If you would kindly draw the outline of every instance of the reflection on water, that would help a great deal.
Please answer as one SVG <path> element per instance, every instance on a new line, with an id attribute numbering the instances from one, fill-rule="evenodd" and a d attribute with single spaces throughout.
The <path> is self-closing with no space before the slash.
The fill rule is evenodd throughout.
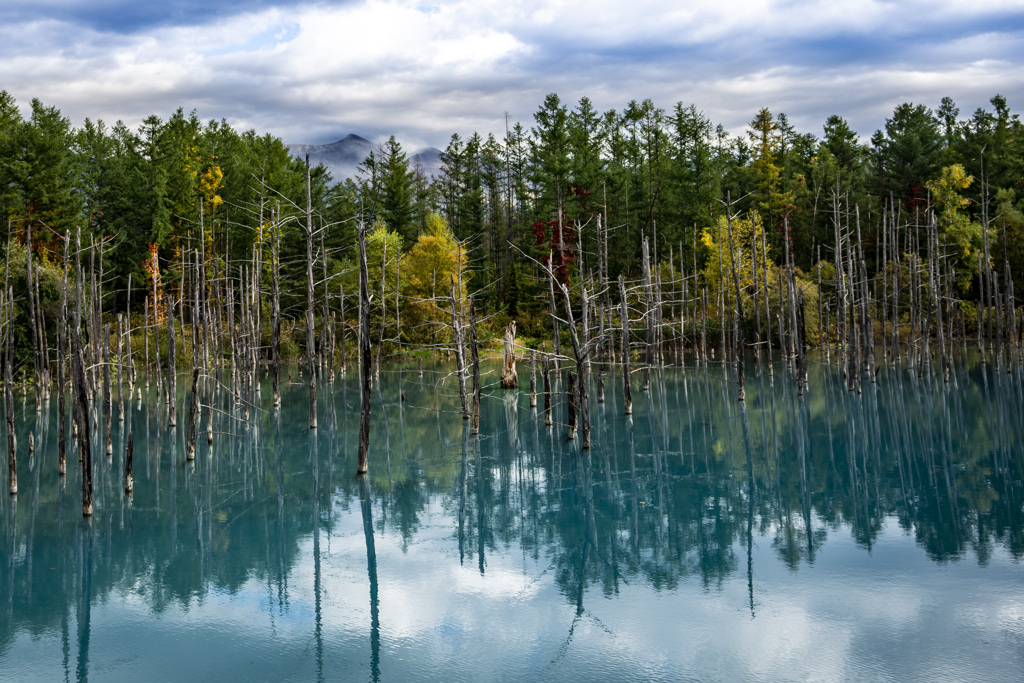
<path id="1" fill-rule="evenodd" d="M 18 413 L 18 444 L 34 435 L 35 453 L 20 452 L 21 493 L 0 502 L 0 581 L 7 591 L 0 620 L 0 667 L 6 680 L 243 679 L 247 680 L 576 678 L 755 679 L 855 677 L 905 679 L 1014 676 L 1024 662 L 1024 464 L 1022 376 L 979 366 L 959 370 L 950 384 L 900 371 L 885 372 L 856 396 L 832 368 L 812 368 L 808 393 L 799 397 L 780 369 L 773 380 L 750 369 L 744 405 L 718 367 L 654 372 L 649 392 L 635 392 L 633 416 L 623 416 L 621 377 L 606 377 L 606 402 L 592 404 L 592 450 L 565 439 L 566 405 L 557 400 L 552 428 L 523 393 L 501 392 L 493 371 L 486 380 L 479 438 L 469 434 L 447 366 L 417 373 L 397 366 L 383 374 L 374 394 L 370 476 L 354 478 L 359 394 L 354 380 L 327 385 L 321 401 L 320 430 L 308 431 L 305 385 L 285 386 L 280 410 L 251 411 L 249 423 L 229 395 L 215 395 L 213 445 L 200 440 L 194 465 L 184 461 L 185 419 L 170 432 L 155 389 L 115 427 L 113 457 L 95 457 L 95 517 L 80 518 L 80 475 L 70 448 L 67 478 L 58 478 L 54 404 L 39 420 L 33 410 Z M 134 495 L 123 496 L 124 442 L 134 437 Z M 565 392 L 566 379 L 553 374 L 553 392 Z"/>

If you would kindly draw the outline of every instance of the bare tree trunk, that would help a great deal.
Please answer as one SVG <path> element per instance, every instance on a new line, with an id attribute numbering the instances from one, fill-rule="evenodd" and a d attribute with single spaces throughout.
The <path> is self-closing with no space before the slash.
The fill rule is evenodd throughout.
<path id="1" fill-rule="evenodd" d="M 118 314 L 117 319 L 117 328 L 118 332 L 117 343 L 117 362 L 116 366 L 117 372 L 117 385 L 118 419 L 119 422 L 124 422 L 125 418 L 124 411 L 123 383 L 124 367 L 123 359 L 124 355 L 124 318 L 122 314 Z"/>
<path id="2" fill-rule="evenodd" d="M 564 285 L 560 285 L 564 300 L 566 312 L 566 319 L 569 325 L 570 339 L 573 346 L 577 372 L 569 374 L 569 439 L 575 438 L 578 424 L 582 441 L 581 448 L 587 451 L 590 447 L 589 396 L 586 385 L 586 377 L 583 369 L 592 350 L 593 344 L 589 342 L 581 345 L 580 339 L 577 333 L 568 290 Z M 584 307 L 587 297 L 584 288 Z"/>
<path id="3" fill-rule="evenodd" d="M 273 407 L 280 407 L 281 403 L 280 385 L 281 377 L 281 321 L 280 298 L 280 226 L 276 218 L 273 224 L 272 271 L 272 352 L 273 378 Z"/>
<path id="4" fill-rule="evenodd" d="M 462 335 L 462 325 L 457 312 L 458 308 L 456 300 L 456 289 L 453 276 L 450 280 L 450 291 L 451 313 L 459 388 L 463 419 L 470 419 L 466 382 L 466 371 Z"/>
<path id="5" fill-rule="evenodd" d="M 147 389 L 149 385 L 150 362 L 149 360 L 150 328 L 149 301 L 148 297 L 144 299 L 144 322 L 143 327 L 145 356 L 144 361 L 146 377 L 145 382 Z"/>
<path id="6" fill-rule="evenodd" d="M 471 349 L 473 380 L 472 414 L 471 435 L 479 435 L 480 407 L 481 390 L 480 383 L 480 376 L 478 343 L 476 327 L 475 308 L 474 300 L 470 296 L 469 315 L 471 342 Z M 513 333 L 515 323 L 512 321 Z"/>
<path id="7" fill-rule="evenodd" d="M 753 232 L 752 245 L 753 298 L 753 304 L 755 315 L 755 355 L 757 362 L 757 370 L 759 376 L 761 371 L 761 322 L 759 302 L 758 298 L 759 292 L 757 273 L 758 272 L 757 263 L 758 258 L 757 243 L 757 225 L 756 220 L 752 220 L 752 228 Z M 819 293 L 820 291 L 820 267 L 819 269 Z"/>
<path id="8" fill-rule="evenodd" d="M 131 494 L 133 491 L 133 477 L 132 473 L 133 457 L 133 432 L 129 431 L 127 438 L 126 453 L 124 487 L 125 494 Z"/>
<path id="9" fill-rule="evenodd" d="M 104 428 L 106 455 L 113 456 L 111 420 L 112 415 L 112 399 L 111 376 L 110 368 L 111 364 L 110 343 L 110 324 L 103 324 L 103 392 L 104 414 Z"/>
<path id="10" fill-rule="evenodd" d="M 195 457 L 195 448 L 197 432 L 198 410 L 198 386 L 200 371 L 200 367 L 195 367 L 193 371 L 192 384 L 191 386 L 186 449 L 186 461 L 192 461 Z"/>
<path id="11" fill-rule="evenodd" d="M 551 385 L 550 380 L 550 367 L 549 356 L 544 350 L 544 345 L 542 342 L 543 368 L 544 409 L 545 426 L 549 426 L 553 425 L 552 414 Z"/>
<path id="12" fill-rule="evenodd" d="M 341 285 L 340 290 L 339 306 L 340 308 L 340 327 L 339 331 L 341 340 L 341 366 L 340 371 L 343 377 L 346 375 L 347 359 L 345 300 L 344 288 Z"/>
<path id="13" fill-rule="evenodd" d="M 165 307 L 167 312 L 168 332 L 168 370 L 167 393 L 168 419 L 168 427 L 173 429 L 176 425 L 176 363 L 175 318 L 170 298 L 165 294 Z"/>
<path id="14" fill-rule="evenodd" d="M 306 313 L 307 325 L 306 343 L 307 349 L 307 362 L 309 374 L 309 429 L 317 429 L 316 360 L 314 322 L 314 292 L 313 269 L 313 236 L 311 190 L 309 163 L 308 153 L 306 159 L 306 235 L 307 257 L 307 309 Z"/>
<path id="15" fill-rule="evenodd" d="M 513 389 L 519 386 L 517 373 L 515 365 L 516 361 L 515 348 L 516 322 L 512 320 L 506 327 L 504 338 L 504 361 L 500 385 L 505 389 Z"/>
<path id="16" fill-rule="evenodd" d="M 645 238 L 642 244 L 644 289 L 645 293 L 645 310 L 646 332 L 645 357 L 642 389 L 647 392 L 650 387 L 650 376 L 655 342 L 655 311 L 650 259 L 648 240 Z"/>
<path id="17" fill-rule="evenodd" d="M 72 360 L 74 380 L 76 409 L 74 411 L 77 428 L 79 458 L 82 469 L 82 508 L 84 517 L 91 517 L 93 512 L 92 462 L 91 455 L 91 430 L 84 362 L 84 353 L 81 336 L 82 298 L 83 285 L 82 270 L 79 263 L 76 269 L 76 303 L 74 321 L 72 329 Z M 76 254 L 80 254 L 80 228 L 76 233 Z"/>
<path id="18" fill-rule="evenodd" d="M 567 401 L 568 408 L 567 423 L 567 440 L 573 440 L 576 438 L 577 426 L 577 399 L 576 382 L 577 372 L 568 372 Z"/>
<path id="19" fill-rule="evenodd" d="M 369 306 L 368 275 L 366 259 L 366 243 L 365 224 L 360 220 L 358 232 L 360 268 L 359 291 L 359 315 L 361 370 L 361 414 L 358 453 L 357 474 L 366 474 L 368 467 L 368 454 L 371 404 L 371 355 L 369 333 Z"/>
<path id="20" fill-rule="evenodd" d="M 630 382 L 631 371 L 630 366 L 630 341 L 627 299 L 625 285 L 621 273 L 618 280 L 620 296 L 620 318 L 622 330 L 622 367 L 624 387 L 624 414 L 632 415 L 632 400 Z"/>
<path id="21" fill-rule="evenodd" d="M 61 293 L 61 305 L 58 325 L 57 348 L 58 426 L 58 472 L 60 476 L 66 475 L 66 388 L 67 374 L 66 357 L 67 351 L 68 309 L 67 305 L 68 283 L 68 267 L 70 240 L 70 233 L 66 232 L 64 238 L 64 248 Z"/>
<path id="22" fill-rule="evenodd" d="M 158 256 L 154 251 L 153 258 L 153 300 L 152 304 L 154 348 L 156 357 L 156 371 L 158 390 L 158 395 L 162 386 L 166 392 L 166 385 L 162 380 L 162 361 L 159 346 L 159 328 L 158 311 L 159 307 L 158 288 L 158 278 L 159 274 L 158 265 Z"/>
<path id="23" fill-rule="evenodd" d="M 33 350 L 33 365 L 35 392 L 36 411 L 41 413 L 41 395 L 42 391 L 41 380 L 41 359 L 40 340 L 38 334 L 35 294 L 33 283 L 31 220 L 27 220 L 25 224 L 26 234 L 26 273 L 27 281 L 30 337 Z"/>
<path id="24" fill-rule="evenodd" d="M 0 304 L 5 314 L 4 355 L 4 379 L 7 432 L 9 489 L 10 495 L 16 495 L 18 491 L 16 453 L 16 444 L 14 426 L 13 380 L 12 376 L 13 340 L 13 289 L 8 289 L 6 300 Z"/>
<path id="25" fill-rule="evenodd" d="M 560 344 L 560 332 L 558 322 L 556 315 L 556 301 L 554 291 L 554 278 L 549 277 L 549 300 L 551 312 L 551 316 L 553 340 L 553 349 L 555 357 L 555 371 L 558 372 L 559 368 Z M 549 260 L 548 258 L 549 268 L 552 259 L 552 255 L 549 251 Z M 561 214 L 559 214 L 559 226 L 561 231 Z"/>
<path id="26" fill-rule="evenodd" d="M 530 407 L 537 407 L 536 374 L 536 351 L 531 350 L 530 357 Z"/>

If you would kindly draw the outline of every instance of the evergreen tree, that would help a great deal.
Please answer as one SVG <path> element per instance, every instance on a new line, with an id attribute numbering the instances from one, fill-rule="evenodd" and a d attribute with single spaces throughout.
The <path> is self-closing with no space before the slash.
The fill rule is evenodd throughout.
<path id="1" fill-rule="evenodd" d="M 414 172 L 410 169 L 408 158 L 395 138 L 391 136 L 380 152 L 381 166 L 381 187 L 380 214 L 391 230 L 396 231 L 408 244 L 415 240 L 417 232 L 414 202 L 415 195 L 414 182 Z"/>
<path id="2" fill-rule="evenodd" d="M 942 140 L 938 122 L 930 110 L 923 105 L 904 103 L 896 107 L 892 117 L 886 120 L 884 132 L 879 129 L 872 137 L 877 178 L 876 191 L 880 197 L 887 197 L 890 193 L 909 208 L 925 204 L 927 200 L 925 184 L 936 176 L 942 156 Z"/>

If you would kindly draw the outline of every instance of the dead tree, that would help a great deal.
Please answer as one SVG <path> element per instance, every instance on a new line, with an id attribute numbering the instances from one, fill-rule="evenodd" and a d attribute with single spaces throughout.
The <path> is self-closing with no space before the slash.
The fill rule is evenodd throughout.
<path id="1" fill-rule="evenodd" d="M 647 392 L 650 387 L 650 374 L 653 361 L 653 354 L 655 343 L 655 308 L 648 240 L 645 238 L 642 244 L 644 290 L 645 294 L 645 310 L 646 332 L 645 355 L 642 390 Z"/>
<path id="2" fill-rule="evenodd" d="M 624 387 L 624 415 L 632 415 L 632 400 L 630 382 L 630 350 L 629 323 L 626 291 L 623 278 L 620 273 L 619 277 L 620 305 L 620 317 L 622 329 L 622 356 L 623 360 L 622 367 Z"/>
<path id="3" fill-rule="evenodd" d="M 567 322 L 570 333 L 570 339 L 573 347 L 577 370 L 575 381 L 572 372 L 569 376 L 570 412 L 570 438 L 575 437 L 577 413 L 582 449 L 590 449 L 590 444 L 589 396 L 587 391 L 586 374 L 583 370 L 587 360 L 593 350 L 601 340 L 600 338 L 581 343 L 572 313 L 571 302 L 568 290 L 565 285 L 560 284 L 565 306 Z"/>
<path id="4" fill-rule="evenodd" d="M 537 405 L 536 376 L 536 351 L 531 350 L 530 355 L 530 407 L 534 409 Z"/>
<path id="5" fill-rule="evenodd" d="M 307 363 L 309 374 L 309 429 L 317 429 L 316 363 L 314 317 L 313 247 L 312 207 L 309 159 L 307 153 L 306 158 L 306 236 L 307 258 L 307 295 L 306 328 Z"/>
<path id="6" fill-rule="evenodd" d="M 168 370 L 167 393 L 168 419 L 168 427 L 173 429 L 176 425 L 176 364 L 175 319 L 170 298 L 165 293 L 165 308 L 167 313 L 168 329 Z"/>
<path id="7" fill-rule="evenodd" d="M 79 459 L 82 467 L 82 508 L 84 517 L 91 517 L 93 513 L 93 494 L 91 448 L 91 428 L 90 424 L 84 351 L 81 336 L 82 301 L 83 281 L 81 267 L 76 267 L 76 302 L 74 320 L 72 328 L 72 364 L 75 392 L 75 405 L 74 413 L 77 430 Z M 80 252 L 80 228 L 76 232 L 76 254 Z"/>
<path id="8" fill-rule="evenodd" d="M 125 469 L 124 488 L 125 494 L 131 494 L 133 491 L 133 477 L 132 473 L 133 455 L 133 433 L 129 431 L 127 439 Z"/>
<path id="9" fill-rule="evenodd" d="M 357 474 L 366 474 L 368 467 L 368 455 L 371 401 L 371 356 L 369 330 L 369 306 L 368 275 L 366 257 L 366 243 L 365 224 L 360 220 L 358 229 L 359 251 L 359 339 L 361 362 L 361 411 L 358 456 Z"/>
<path id="10" fill-rule="evenodd" d="M 456 290 L 454 278 L 450 276 L 450 294 L 451 314 L 460 396 L 463 419 L 470 419 L 466 381 L 466 365 L 464 355 L 464 346 L 462 336 L 462 326 L 459 318 L 456 300 Z"/>
<path id="11" fill-rule="evenodd" d="M 33 350 L 33 359 L 36 411 L 41 413 L 41 395 L 42 391 L 40 339 L 38 337 L 38 329 L 36 319 L 36 307 L 34 298 L 32 252 L 31 220 L 25 222 L 26 234 L 26 273 L 27 281 L 30 337 Z"/>
<path id="12" fill-rule="evenodd" d="M 70 234 L 66 231 L 64 239 L 63 274 L 61 289 L 61 306 L 58 324 L 57 349 L 58 427 L 58 473 L 63 477 L 66 473 L 66 399 L 65 388 L 67 371 L 66 364 L 67 342 L 67 290 L 68 266 Z"/>
<path id="13" fill-rule="evenodd" d="M 727 191 L 727 224 L 730 253 L 731 268 L 735 289 L 735 318 L 734 349 L 733 353 L 736 366 L 738 389 L 738 401 L 745 401 L 745 387 L 743 342 L 745 333 L 745 325 L 738 265 L 741 261 L 734 244 L 732 223 L 733 219 L 732 210 L 731 193 Z"/>
<path id="14" fill-rule="evenodd" d="M 543 379 L 544 401 L 544 417 L 546 426 L 552 426 L 553 422 L 552 417 L 552 404 L 550 374 L 550 361 L 549 356 L 545 351 L 543 342 L 541 350 L 543 358 Z"/>
<path id="15" fill-rule="evenodd" d="M 516 325 L 516 321 L 511 321 L 506 328 L 504 338 L 504 361 L 500 385 L 505 389 L 513 389 L 518 388 L 519 384 L 515 364 L 516 364 L 515 345 Z"/>
<path id="16" fill-rule="evenodd" d="M 200 367 L 195 367 L 193 373 L 190 397 L 187 440 L 186 447 L 186 461 L 192 461 L 195 457 L 195 448 L 197 432 L 198 410 L 198 386 L 200 371 Z"/>
<path id="17" fill-rule="evenodd" d="M 12 350 L 13 342 L 12 328 L 13 318 L 13 289 L 7 289 L 7 301 L 0 306 L 5 313 L 4 356 L 4 380 L 7 432 L 9 491 L 11 495 L 16 495 L 18 491 L 16 454 L 16 446 L 14 426 L 14 407 L 12 370 L 13 354 Z"/>
<path id="18" fill-rule="evenodd" d="M 472 413 L 471 430 L 471 435 L 479 435 L 480 407 L 481 390 L 480 381 L 480 377 L 479 356 L 475 314 L 475 304 L 473 298 L 470 298 L 469 313 L 473 383 Z M 514 326 L 514 322 L 510 324 Z"/>
<path id="19" fill-rule="evenodd" d="M 280 407 L 281 401 L 280 395 L 281 355 L 280 343 L 281 335 L 280 284 L 280 227 L 276 219 L 272 225 L 273 240 L 272 257 L 272 352 L 273 378 L 273 403 L 274 407 Z"/>
<path id="20" fill-rule="evenodd" d="M 577 431 L 578 422 L 576 378 L 577 372 L 568 372 L 568 384 L 566 393 L 568 410 L 567 411 L 567 440 L 575 440 Z"/>
<path id="21" fill-rule="evenodd" d="M 112 403 L 112 396 L 110 367 L 111 363 L 110 346 L 110 324 L 103 325 L 103 333 L 104 337 L 103 346 L 103 391 L 104 413 L 105 444 L 106 454 L 111 457 L 113 453 L 112 442 L 112 430 L 111 425 Z"/>

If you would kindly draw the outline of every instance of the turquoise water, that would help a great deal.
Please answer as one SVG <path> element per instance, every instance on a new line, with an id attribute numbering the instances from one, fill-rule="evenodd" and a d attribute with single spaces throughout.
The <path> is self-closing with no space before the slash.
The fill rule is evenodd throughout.
<path id="1" fill-rule="evenodd" d="M 849 394 L 837 370 L 812 364 L 807 394 L 801 398 L 779 364 L 772 379 L 749 366 L 745 406 L 719 368 L 655 371 L 648 393 L 634 379 L 634 415 L 623 416 L 620 378 L 609 378 L 605 404 L 592 403 L 593 446 L 589 453 L 565 438 L 565 404 L 557 397 L 554 428 L 529 406 L 527 369 L 520 365 L 521 391 L 499 390 L 497 364 L 485 365 L 480 437 L 468 435 L 450 367 L 390 367 L 375 385 L 369 477 L 355 478 L 359 396 L 355 372 L 320 391 L 319 430 L 308 430 L 308 389 L 297 381 L 284 389 L 282 410 L 272 410 L 268 382 L 248 422 L 226 393 L 215 394 L 214 443 L 207 446 L 203 419 L 195 464 L 184 462 L 187 406 L 171 431 L 153 385 L 114 427 L 112 458 L 94 445 L 95 515 L 84 522 L 75 450 L 69 447 L 67 478 L 57 477 L 55 400 L 38 420 L 31 398 L 17 403 L 19 495 L 0 499 L 0 679 L 7 681 L 320 680 L 1010 680 L 1024 671 L 1024 409 L 1021 376 L 978 366 L 957 369 L 950 384 L 888 368 L 861 395 Z M 134 495 L 123 495 L 124 444 L 129 430 L 134 434 Z M 30 431 L 37 449 L 26 452 Z"/>

